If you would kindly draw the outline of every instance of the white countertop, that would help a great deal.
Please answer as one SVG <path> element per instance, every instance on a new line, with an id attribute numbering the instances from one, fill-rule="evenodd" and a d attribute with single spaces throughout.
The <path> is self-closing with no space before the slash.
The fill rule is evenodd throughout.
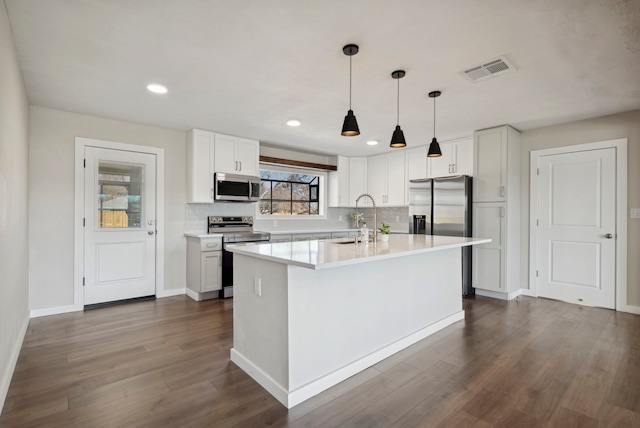
<path id="1" fill-rule="evenodd" d="M 389 241 L 385 243 L 381 242 L 365 244 L 341 243 L 354 240 L 349 238 L 274 243 L 229 247 L 229 251 L 285 264 L 289 264 L 312 269 L 321 269 L 380 260 L 408 255 L 461 247 L 491 242 L 491 239 L 468 237 L 460 237 L 425 235 L 400 234 L 389 236 Z"/>
<path id="2" fill-rule="evenodd" d="M 220 233 L 211 234 L 198 232 L 184 232 L 185 237 L 202 238 L 206 238 L 221 237 L 224 236 Z"/>
<path id="3" fill-rule="evenodd" d="M 358 232 L 360 229 L 309 229 L 307 230 L 280 230 L 268 231 L 258 230 L 253 232 L 257 233 L 261 232 L 270 233 L 271 235 L 304 234 L 313 234 L 330 233 L 353 232 Z M 214 234 L 203 233 L 198 231 L 187 231 L 189 232 L 184 232 L 184 236 L 189 237 L 197 238 L 218 237 L 223 236 L 220 233 Z"/>
<path id="4" fill-rule="evenodd" d="M 306 229 L 284 230 L 264 230 L 261 232 L 266 232 L 272 235 L 297 234 L 311 234 L 330 233 L 353 232 L 358 232 L 360 229 L 349 228 L 341 229 L 329 228 L 327 229 Z"/>

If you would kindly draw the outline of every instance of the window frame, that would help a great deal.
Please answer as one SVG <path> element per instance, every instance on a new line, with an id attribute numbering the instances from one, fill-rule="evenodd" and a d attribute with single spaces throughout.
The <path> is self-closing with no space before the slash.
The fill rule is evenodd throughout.
<path id="1" fill-rule="evenodd" d="M 316 169 L 260 163 L 259 168 L 260 171 L 264 170 L 268 171 L 289 173 L 294 174 L 304 174 L 317 176 L 319 180 L 318 189 L 318 215 L 291 215 L 269 214 L 262 214 L 260 211 L 260 202 L 255 203 L 255 216 L 256 220 L 299 220 L 306 221 L 327 220 L 327 208 L 328 204 L 327 197 L 327 180 L 328 174 L 324 171 Z"/>

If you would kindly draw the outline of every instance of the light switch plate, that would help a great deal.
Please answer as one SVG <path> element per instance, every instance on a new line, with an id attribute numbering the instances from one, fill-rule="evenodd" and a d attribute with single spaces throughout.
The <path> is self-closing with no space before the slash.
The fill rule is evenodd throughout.
<path id="1" fill-rule="evenodd" d="M 640 218 L 640 208 L 631 208 L 630 218 Z"/>

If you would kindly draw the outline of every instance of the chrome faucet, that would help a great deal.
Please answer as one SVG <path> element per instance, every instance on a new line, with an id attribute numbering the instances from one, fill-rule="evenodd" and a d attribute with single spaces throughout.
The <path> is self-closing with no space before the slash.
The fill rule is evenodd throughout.
<path id="1" fill-rule="evenodd" d="M 366 197 L 367 197 L 371 200 L 373 207 L 374 224 L 373 231 L 373 242 L 376 243 L 377 241 L 377 210 L 375 201 L 373 197 L 368 193 L 364 193 L 357 197 L 356 202 L 356 215 L 358 211 L 358 202 L 361 198 Z M 358 228 L 360 227 L 359 223 L 356 218 L 356 227 Z"/>

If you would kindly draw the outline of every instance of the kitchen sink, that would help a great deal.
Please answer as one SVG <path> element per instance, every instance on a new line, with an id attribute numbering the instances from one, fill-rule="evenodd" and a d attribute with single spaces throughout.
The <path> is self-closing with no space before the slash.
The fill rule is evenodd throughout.
<path id="1" fill-rule="evenodd" d="M 339 245 L 346 244 L 353 244 L 355 243 L 355 239 L 348 239 L 348 240 L 337 242 L 331 242 L 334 244 L 341 244 Z"/>

